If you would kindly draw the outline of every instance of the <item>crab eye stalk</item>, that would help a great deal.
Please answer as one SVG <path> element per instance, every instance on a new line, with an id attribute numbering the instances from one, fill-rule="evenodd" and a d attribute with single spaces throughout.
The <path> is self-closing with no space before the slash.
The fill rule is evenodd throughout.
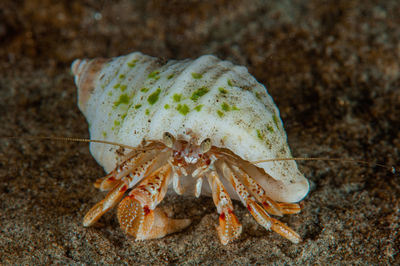
<path id="1" fill-rule="evenodd" d="M 212 144 L 211 146 L 211 140 L 210 138 L 206 138 L 205 141 L 204 139 L 200 145 L 200 149 L 202 153 L 204 153 L 208 152 L 211 148 Z"/>
<path id="2" fill-rule="evenodd" d="M 164 132 L 163 137 L 163 141 L 166 146 L 170 148 L 172 148 L 173 145 L 175 141 L 175 139 L 172 134 L 168 132 Z"/>

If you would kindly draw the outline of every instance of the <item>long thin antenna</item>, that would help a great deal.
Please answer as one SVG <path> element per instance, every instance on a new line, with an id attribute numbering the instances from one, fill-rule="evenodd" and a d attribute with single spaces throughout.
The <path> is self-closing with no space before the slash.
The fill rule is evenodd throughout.
<path id="1" fill-rule="evenodd" d="M 361 164 L 371 166 L 371 167 L 376 166 L 384 168 L 390 171 L 394 174 L 398 172 L 397 168 L 393 166 L 376 163 L 360 160 L 349 159 L 335 158 L 311 157 L 296 157 L 292 158 L 274 158 L 262 160 L 254 161 L 250 162 L 253 164 L 257 164 L 265 162 L 284 161 L 289 161 L 293 160 L 298 161 L 327 161 L 344 162 L 348 162 Z M 136 150 L 141 150 L 136 147 L 134 147 L 120 143 L 102 140 L 93 140 L 89 139 L 68 137 L 42 136 L 26 137 L 7 136 L 3 137 L 0 137 L 0 139 L 15 139 L 38 140 L 48 140 L 67 141 L 78 142 L 95 143 L 99 143 L 113 145 L 118 146 L 129 149 Z M 226 155 L 232 156 L 232 159 L 236 157 L 226 152 L 220 152 Z"/>
<path id="2" fill-rule="evenodd" d="M 342 162 L 346 162 L 357 163 L 370 166 L 376 166 L 384 168 L 390 171 L 394 174 L 398 171 L 397 170 L 394 166 L 381 164 L 377 163 L 372 163 L 367 161 L 350 159 L 334 158 L 311 157 L 310 157 L 296 157 L 292 158 L 275 158 L 263 160 L 253 161 L 250 163 L 256 164 L 265 162 L 282 161 L 288 161 L 292 160 L 299 161 L 329 161 Z"/>
<path id="3" fill-rule="evenodd" d="M 92 143 L 90 142 L 96 143 L 100 143 L 118 146 L 129 149 L 137 150 L 138 148 L 123 144 L 109 141 L 101 140 L 95 140 L 79 138 L 67 137 L 48 137 L 44 136 L 26 137 L 18 137 L 11 136 L 7 137 L 0 137 L 0 138 L 17 139 L 36 140 L 51 140 L 64 141 L 81 142 Z"/>

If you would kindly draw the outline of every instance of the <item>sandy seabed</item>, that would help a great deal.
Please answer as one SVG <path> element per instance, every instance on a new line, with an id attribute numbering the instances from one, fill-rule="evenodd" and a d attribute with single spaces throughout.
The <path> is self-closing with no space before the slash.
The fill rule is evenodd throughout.
<path id="1" fill-rule="evenodd" d="M 195 58 L 204 54 L 212 54 L 245 66 L 266 87 L 280 109 L 292 151 L 295 156 L 352 158 L 400 166 L 399 152 L 400 148 L 400 1 L 169 1 L 72 1 L 19 1 L 3 0 L 0 4 L 0 136 L 62 136 L 89 137 L 86 122 L 76 105 L 76 90 L 68 67 L 75 58 L 116 56 L 138 51 L 165 59 Z M 114 210 L 104 216 L 96 226 L 89 228 L 82 227 L 82 219 L 87 210 L 105 195 L 93 187 L 92 182 L 105 174 L 91 156 L 87 144 L 17 139 L 0 139 L 0 264 L 274 264 L 278 265 L 311 264 L 399 264 L 400 177 L 382 168 L 335 162 L 299 162 L 300 168 L 311 181 L 311 189 L 301 214 L 280 218 L 303 236 L 303 242 L 297 245 L 259 226 L 239 202 L 234 202 L 235 212 L 243 225 L 243 233 L 238 240 L 226 246 L 220 245 L 215 229 L 219 219 L 211 198 L 203 197 L 198 199 L 169 196 L 163 203 L 176 217 L 193 219 L 192 225 L 183 231 L 158 240 L 137 242 L 120 231 Z"/>

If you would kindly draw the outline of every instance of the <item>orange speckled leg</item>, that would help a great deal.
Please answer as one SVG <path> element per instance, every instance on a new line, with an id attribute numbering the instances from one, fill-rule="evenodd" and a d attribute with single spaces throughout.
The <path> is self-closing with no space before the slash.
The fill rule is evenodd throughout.
<path id="1" fill-rule="evenodd" d="M 120 164 L 116 166 L 117 167 L 106 176 L 102 178 L 97 179 L 94 186 L 102 191 L 107 191 L 111 189 L 122 179 L 130 175 L 134 175 L 140 172 L 143 173 L 150 167 L 156 163 L 158 158 L 157 155 L 160 153 L 159 150 L 145 150 L 138 153 L 135 153 Z"/>
<path id="2" fill-rule="evenodd" d="M 243 183 L 245 187 L 247 187 L 252 194 L 263 206 L 266 211 L 270 214 L 280 216 L 284 214 L 292 214 L 299 213 L 301 210 L 300 205 L 295 203 L 278 203 L 268 197 L 264 189 L 252 178 L 244 171 L 240 168 L 236 166 L 232 165 L 231 168 L 240 176 Z"/>
<path id="3" fill-rule="evenodd" d="M 242 230 L 242 227 L 236 216 L 234 215 L 232 202 L 217 174 L 215 171 L 211 171 L 208 176 L 208 181 L 212 190 L 212 194 L 214 202 L 217 208 L 218 213 L 220 213 L 219 221 L 219 225 L 217 228 L 218 235 L 222 244 L 225 245 L 237 238 L 238 238 Z"/>
<path id="4" fill-rule="evenodd" d="M 102 215 L 112 208 L 121 200 L 124 195 L 124 194 L 128 188 L 128 186 L 125 182 L 120 180 L 115 186 L 107 195 L 105 198 L 96 204 L 89 210 L 85 216 L 83 221 L 83 225 L 86 227 L 93 225 Z"/>
<path id="5" fill-rule="evenodd" d="M 268 230 L 271 229 L 294 243 L 299 243 L 301 240 L 300 236 L 293 230 L 283 223 L 269 216 L 267 211 L 273 214 L 282 215 L 282 213 L 287 213 L 291 211 L 296 211 L 296 204 L 287 204 L 281 205 L 275 202 L 271 199 L 265 196 L 265 192 L 262 190 L 263 194 L 255 194 L 258 200 L 262 202 L 263 206 L 257 203 L 255 198 L 250 194 L 245 186 L 239 179 L 229 166 L 224 161 L 221 165 L 221 169 L 225 178 L 229 180 L 242 202 L 248 209 L 258 223 Z M 244 172 L 240 172 L 240 179 L 246 183 L 253 182 L 253 188 L 255 188 L 254 184 L 259 185 L 246 174 Z M 235 170 L 239 169 L 237 167 L 233 166 L 231 166 Z M 258 189 L 262 189 L 260 186 Z"/>
<path id="6" fill-rule="evenodd" d="M 129 195 L 119 204 L 117 216 L 121 227 L 126 233 L 132 235 L 138 240 L 160 238 L 168 234 L 179 231 L 187 227 L 192 222 L 188 219 L 171 219 L 160 209 L 156 209 L 157 205 L 162 201 L 165 196 L 170 179 L 171 167 L 168 163 L 155 171 L 148 176 L 141 182 L 139 186 L 132 190 Z"/>
<path id="7" fill-rule="evenodd" d="M 153 167 L 166 154 L 162 154 L 159 150 L 149 150 L 136 153 L 120 164 L 109 174 L 105 177 L 96 181 L 95 186 L 103 191 L 111 190 L 104 199 L 92 207 L 85 216 L 83 222 L 84 226 L 91 226 L 103 215 L 117 204 L 122 198 L 126 191 L 135 185 L 146 176 L 147 176 Z"/>

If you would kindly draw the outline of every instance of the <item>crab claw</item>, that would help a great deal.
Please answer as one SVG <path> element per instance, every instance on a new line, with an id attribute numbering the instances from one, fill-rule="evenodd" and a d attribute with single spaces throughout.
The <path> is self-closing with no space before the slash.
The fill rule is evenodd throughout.
<path id="1" fill-rule="evenodd" d="M 221 167 L 224 176 L 229 180 L 242 202 L 247 208 L 258 223 L 268 230 L 272 230 L 276 232 L 294 243 L 298 243 L 301 241 L 301 237 L 292 229 L 283 223 L 271 217 L 268 212 L 275 215 L 298 213 L 301 209 L 300 204 L 290 203 L 278 203 L 266 196 L 264 190 L 252 179 L 243 171 L 239 168 L 234 166 L 230 167 L 224 162 L 222 162 Z M 253 193 L 255 197 L 254 197 L 249 193 L 248 186 Z M 256 199 L 262 203 L 262 205 L 256 202 Z M 240 180 L 244 180 L 245 186 Z"/>
<path id="2" fill-rule="evenodd" d="M 171 167 L 169 164 L 165 164 L 150 174 L 134 189 L 130 193 L 126 198 L 122 200 L 118 207 L 117 215 L 122 229 L 128 234 L 132 235 L 138 240 L 160 238 L 168 234 L 176 232 L 185 228 L 190 224 L 191 220 L 187 219 L 178 220 L 169 218 L 164 211 L 156 207 L 163 199 L 167 191 L 170 180 Z"/>
<path id="3" fill-rule="evenodd" d="M 296 232 L 286 225 L 278 220 L 275 219 L 269 216 L 267 212 L 257 203 L 249 199 L 248 202 L 247 208 L 258 223 L 268 230 L 270 229 L 274 231 L 292 242 L 297 244 L 297 243 L 301 242 L 301 238 Z"/>
<path id="4" fill-rule="evenodd" d="M 219 238 L 221 243 L 225 245 L 239 237 L 242 231 L 242 226 L 233 212 L 233 207 L 232 202 L 218 175 L 216 171 L 211 171 L 208 175 L 208 181 L 212 190 L 212 194 L 214 202 L 217 208 L 217 210 L 220 214 L 219 219 L 219 226 L 216 227 Z"/>
<path id="5" fill-rule="evenodd" d="M 234 215 L 233 211 L 228 209 L 229 210 L 225 210 L 220 214 L 219 221 L 219 225 L 217 228 L 218 235 L 221 243 L 224 245 L 239 237 L 242 231 L 242 226 L 235 215 Z"/>
<path id="6" fill-rule="evenodd" d="M 142 206 L 139 201 L 135 199 L 133 195 L 127 197 L 119 204 L 117 216 L 121 227 L 126 233 L 132 235 L 138 240 L 152 239 L 161 238 L 168 234 L 180 231 L 190 225 L 191 221 L 190 219 L 172 219 L 168 217 L 164 211 L 159 208 L 152 210 L 146 205 Z"/>

